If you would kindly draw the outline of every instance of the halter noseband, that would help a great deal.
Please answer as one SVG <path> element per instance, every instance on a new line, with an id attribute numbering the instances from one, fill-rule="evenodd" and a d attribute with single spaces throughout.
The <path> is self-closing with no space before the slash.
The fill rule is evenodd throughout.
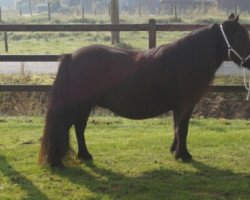
<path id="1" fill-rule="evenodd" d="M 220 25 L 220 29 L 221 31 L 228 48 L 228 57 L 231 61 L 232 60 L 231 55 L 233 53 L 237 56 L 240 61 L 240 66 L 244 68 L 244 72 L 243 70 L 244 76 L 244 84 L 245 88 L 248 92 L 248 94 L 246 100 L 249 100 L 250 94 L 250 79 L 248 83 L 246 80 L 246 68 L 244 67 L 243 66 L 246 61 L 250 59 L 250 53 L 246 58 L 242 58 L 237 52 L 237 51 L 234 50 L 230 44 L 225 33 L 222 25 Z"/>

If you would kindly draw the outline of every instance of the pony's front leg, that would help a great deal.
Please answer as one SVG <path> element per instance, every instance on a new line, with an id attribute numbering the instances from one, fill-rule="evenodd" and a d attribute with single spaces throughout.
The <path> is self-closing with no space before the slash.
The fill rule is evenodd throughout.
<path id="1" fill-rule="evenodd" d="M 81 120 L 79 120 L 75 123 L 74 123 L 76 134 L 78 145 L 78 151 L 77 158 L 81 160 L 92 160 L 93 158 L 91 154 L 89 152 L 86 145 L 84 133 L 86 126 L 88 118 L 88 116 L 86 116 L 85 119 Z"/>
<path id="2" fill-rule="evenodd" d="M 175 157 L 176 159 L 180 159 L 184 162 L 188 162 L 192 160 L 192 156 L 191 155 L 188 151 L 187 149 L 186 138 L 187 140 L 189 121 L 192 114 L 193 109 L 190 110 L 192 111 L 187 112 L 185 115 L 178 112 L 174 112 L 174 117 L 175 137 L 172 145 L 171 148 L 175 153 Z"/>

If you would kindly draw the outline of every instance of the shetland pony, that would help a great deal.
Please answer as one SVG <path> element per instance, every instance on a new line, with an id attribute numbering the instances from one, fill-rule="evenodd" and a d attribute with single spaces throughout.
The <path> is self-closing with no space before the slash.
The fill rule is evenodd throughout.
<path id="1" fill-rule="evenodd" d="M 41 164 L 48 164 L 53 167 L 63 166 L 62 160 L 67 154 L 69 147 L 69 130 L 74 124 L 78 145 L 78 158 L 82 160 L 91 160 L 92 156 L 89 152 L 85 143 L 84 132 L 91 109 L 96 105 L 111 110 L 117 115 L 131 119 L 143 119 L 155 117 L 171 110 L 173 111 L 174 127 L 174 139 L 170 151 L 174 153 L 176 159 L 180 159 L 185 162 L 189 161 L 193 158 L 188 151 L 186 141 L 189 122 L 194 107 L 208 89 L 211 81 L 222 62 L 229 59 L 228 54 L 229 50 L 218 23 L 193 31 L 188 35 L 172 43 L 144 51 L 133 51 L 98 45 L 87 46 L 79 49 L 72 54 L 62 56 L 57 76 L 54 83 L 47 112 L 39 159 Z M 250 53 L 250 44 L 248 32 L 238 21 L 239 17 L 232 14 L 222 25 L 226 37 L 233 48 L 243 59 Z M 231 52 L 229 56 L 236 64 L 243 64 L 238 56 Z M 245 67 L 250 68 L 250 62 L 247 62 Z"/>

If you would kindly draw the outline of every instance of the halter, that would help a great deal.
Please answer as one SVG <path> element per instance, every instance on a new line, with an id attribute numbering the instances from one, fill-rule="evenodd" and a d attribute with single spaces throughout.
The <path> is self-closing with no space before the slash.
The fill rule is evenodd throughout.
<path id="1" fill-rule="evenodd" d="M 247 83 L 246 76 L 246 68 L 244 67 L 243 66 L 246 61 L 250 59 L 250 54 L 245 58 L 243 58 L 238 54 L 236 50 L 233 49 L 229 42 L 225 33 L 222 25 L 220 25 L 220 29 L 221 31 L 228 48 L 228 57 L 231 61 L 232 60 L 231 55 L 233 53 L 237 56 L 240 61 L 240 67 L 243 67 L 244 80 L 244 84 L 245 88 L 247 91 L 248 92 L 246 100 L 249 100 L 250 94 L 250 78 L 248 82 Z"/>

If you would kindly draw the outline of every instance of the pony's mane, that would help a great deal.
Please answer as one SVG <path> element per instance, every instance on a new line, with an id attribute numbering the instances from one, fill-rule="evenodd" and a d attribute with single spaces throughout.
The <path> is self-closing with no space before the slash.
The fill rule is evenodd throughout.
<path id="1" fill-rule="evenodd" d="M 206 46 L 211 45 L 210 41 L 209 43 L 209 38 L 208 34 L 211 34 L 212 27 L 215 26 L 220 26 L 217 24 L 212 24 L 214 25 L 209 25 L 195 30 L 184 36 L 172 42 L 165 44 L 159 46 L 155 48 L 143 51 L 127 50 L 125 51 L 132 53 L 136 53 L 143 54 L 140 56 L 151 57 L 156 57 L 164 55 L 166 53 L 168 53 L 168 49 L 170 49 L 185 45 L 186 46 L 190 45 L 192 49 L 192 53 L 195 54 L 199 54 L 201 53 L 200 50 L 195 48 L 195 46 L 199 46 L 202 44 L 206 44 Z M 205 55 L 206 53 L 207 55 L 206 49 L 203 49 Z M 208 51 L 210 50 L 208 47 Z"/>
<path id="2" fill-rule="evenodd" d="M 196 44 L 200 45 L 201 44 L 196 42 L 200 42 L 201 39 L 202 44 L 206 44 L 206 41 L 203 41 L 205 37 L 208 41 L 209 37 L 207 38 L 208 34 L 211 34 L 211 30 L 214 25 L 210 25 L 197 29 L 184 36 L 179 39 L 176 40 L 171 43 L 163 45 L 161 45 L 166 47 L 171 46 L 176 46 L 184 44 L 188 44 L 191 43 L 192 45 L 192 47 L 196 46 L 194 45 Z M 192 48 L 192 51 L 196 49 L 195 48 Z"/>

